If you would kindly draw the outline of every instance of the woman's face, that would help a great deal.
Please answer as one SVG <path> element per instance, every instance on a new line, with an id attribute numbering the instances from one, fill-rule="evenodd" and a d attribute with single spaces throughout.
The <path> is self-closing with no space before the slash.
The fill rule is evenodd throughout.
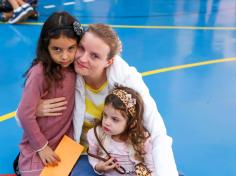
<path id="1" fill-rule="evenodd" d="M 76 53 L 75 59 L 74 66 L 76 73 L 80 74 L 85 77 L 96 78 L 103 75 L 107 67 L 112 63 L 112 59 L 108 59 L 107 57 L 110 50 L 109 46 L 101 39 L 91 32 L 86 32 L 82 39 L 81 40 Z"/>

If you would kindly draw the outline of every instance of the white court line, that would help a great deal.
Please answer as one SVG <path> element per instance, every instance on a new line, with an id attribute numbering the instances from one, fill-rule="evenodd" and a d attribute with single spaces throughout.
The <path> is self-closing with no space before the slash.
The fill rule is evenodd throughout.
<path id="1" fill-rule="evenodd" d="M 83 2 L 93 2 L 95 0 L 83 0 Z"/>
<path id="2" fill-rule="evenodd" d="M 70 5 L 77 4 L 74 2 L 67 2 L 62 4 L 66 5 L 64 6 Z"/>
<path id="3" fill-rule="evenodd" d="M 43 7 L 47 9 L 51 8 L 55 8 L 57 6 L 53 5 L 47 5 Z"/>

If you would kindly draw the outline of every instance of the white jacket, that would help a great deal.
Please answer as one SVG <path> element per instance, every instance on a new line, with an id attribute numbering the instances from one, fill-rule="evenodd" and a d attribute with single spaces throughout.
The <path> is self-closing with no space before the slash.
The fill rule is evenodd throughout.
<path id="1" fill-rule="evenodd" d="M 107 70 L 108 89 L 111 90 L 114 86 L 115 83 L 121 84 L 121 85 L 132 88 L 138 92 L 139 92 L 144 102 L 144 125 L 150 133 L 153 143 L 153 158 L 157 176 L 177 176 L 178 174 L 172 150 L 172 138 L 167 135 L 165 126 L 163 121 L 157 109 L 154 99 L 150 96 L 149 91 L 143 80 L 141 75 L 134 67 L 130 67 L 118 54 L 115 58 L 113 63 Z M 75 105 L 73 117 L 74 129 L 74 137 L 79 143 L 82 129 L 82 127 L 85 115 L 85 85 L 84 80 L 81 75 L 77 75 L 76 85 L 75 100 Z"/>

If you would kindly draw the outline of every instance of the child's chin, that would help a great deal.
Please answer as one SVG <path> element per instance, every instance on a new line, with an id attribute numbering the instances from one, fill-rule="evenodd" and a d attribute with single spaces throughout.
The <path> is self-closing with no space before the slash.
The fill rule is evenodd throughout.
<path id="1" fill-rule="evenodd" d="M 112 134 L 108 131 L 104 131 L 104 132 L 106 135 L 110 135 Z"/>
<path id="2" fill-rule="evenodd" d="M 111 135 L 111 132 L 109 131 L 103 130 L 106 135 Z"/>

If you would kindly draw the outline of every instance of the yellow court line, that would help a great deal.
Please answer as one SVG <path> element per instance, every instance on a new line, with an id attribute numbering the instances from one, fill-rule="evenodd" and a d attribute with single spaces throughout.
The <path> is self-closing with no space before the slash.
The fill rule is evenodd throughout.
<path id="1" fill-rule="evenodd" d="M 236 58 L 225 58 L 227 59 L 222 59 L 207 61 L 195 63 L 182 65 L 170 67 L 164 68 L 159 69 L 145 72 L 141 73 L 143 75 L 141 76 L 146 76 L 160 73 L 165 72 L 174 71 L 176 70 L 188 68 L 201 66 L 206 65 L 214 64 L 224 62 L 236 61 Z"/>
<path id="2" fill-rule="evenodd" d="M 227 27 L 207 26 L 209 27 L 203 26 L 152 26 L 134 25 L 110 25 L 111 27 L 116 28 L 127 28 L 144 29 L 173 29 L 190 30 L 236 30 L 236 27 L 229 26 Z M 24 22 L 20 24 L 17 25 L 43 25 L 43 22 Z M 82 24 L 82 26 L 87 26 L 90 24 Z M 6 24 L 8 23 L 0 22 L 0 24 Z"/>
<path id="3" fill-rule="evenodd" d="M 134 25 L 111 25 L 111 27 L 116 28 L 134 28 L 151 29 L 179 29 L 196 30 L 236 30 L 236 27 L 212 27 L 190 26 L 150 26 Z"/>
<path id="4" fill-rule="evenodd" d="M 196 67 L 200 66 L 213 64 L 225 62 L 236 61 L 236 58 L 225 58 L 227 59 L 222 59 L 207 61 L 195 63 L 182 65 L 170 67 L 164 68 L 159 69 L 145 72 L 140 73 L 143 75 L 141 76 L 147 76 L 160 73 L 172 71 L 188 68 Z M 14 117 L 16 114 L 16 112 L 13 112 L 0 116 L 0 122 Z"/>
<path id="5" fill-rule="evenodd" d="M 236 30 L 236 27 L 205 27 L 189 26 L 150 26 L 134 25 L 110 25 L 111 27 L 116 28 L 128 28 L 145 29 L 181 29 L 198 30 Z M 22 24 L 24 24 L 35 25 L 33 24 L 37 25 L 41 25 L 44 23 L 28 23 L 26 22 Z M 82 26 L 87 26 L 90 24 L 82 24 Z"/>
<path id="6" fill-rule="evenodd" d="M 0 116 L 0 122 L 14 117 L 16 114 L 15 110 L 14 112 L 13 112 Z"/>

